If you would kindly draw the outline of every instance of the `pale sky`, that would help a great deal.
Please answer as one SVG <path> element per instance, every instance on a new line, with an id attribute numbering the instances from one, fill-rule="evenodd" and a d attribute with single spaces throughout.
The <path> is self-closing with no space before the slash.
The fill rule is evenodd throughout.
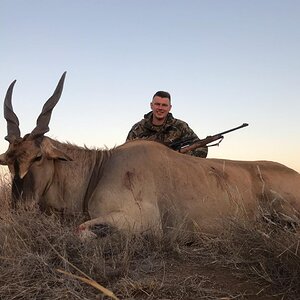
<path id="1" fill-rule="evenodd" d="M 129 129 L 151 109 L 149 104 L 154 93 L 159 90 L 166 90 L 172 94 L 173 116 L 187 122 L 200 138 L 221 132 L 246 122 L 249 126 L 227 135 L 219 147 L 210 148 L 208 157 L 242 160 L 270 160 L 279 162 L 300 171 L 299 149 L 300 75 L 300 0 L 294 0 L 130 0 L 0 0 L 0 28 L 1 48 L 0 95 L 3 102 L 7 88 L 13 80 L 17 80 L 13 96 L 13 106 L 19 118 L 22 135 L 31 132 L 44 103 L 52 94 L 62 73 L 67 71 L 63 94 L 52 115 L 48 136 L 56 139 L 90 147 L 112 147 L 124 143 Z M 0 114 L 1 152 L 7 150 L 6 125 L 1 109 Z"/>

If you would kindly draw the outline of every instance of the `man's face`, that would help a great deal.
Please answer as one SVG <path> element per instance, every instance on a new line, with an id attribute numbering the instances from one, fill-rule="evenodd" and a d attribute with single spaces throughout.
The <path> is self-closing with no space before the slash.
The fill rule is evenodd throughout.
<path id="1" fill-rule="evenodd" d="M 155 124 L 156 122 L 161 123 L 165 120 L 172 106 L 171 107 L 170 101 L 168 98 L 164 98 L 157 96 L 155 96 L 150 104 L 153 114 L 153 123 Z"/>

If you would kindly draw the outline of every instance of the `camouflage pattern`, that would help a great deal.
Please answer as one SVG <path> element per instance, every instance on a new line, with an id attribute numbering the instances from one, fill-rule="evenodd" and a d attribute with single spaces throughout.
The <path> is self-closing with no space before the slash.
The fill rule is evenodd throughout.
<path id="1" fill-rule="evenodd" d="M 160 142 L 168 146 L 175 141 L 186 139 L 188 138 L 192 140 L 193 143 L 199 141 L 198 137 L 188 125 L 187 123 L 179 119 L 175 119 L 171 113 L 169 113 L 164 124 L 160 126 L 156 126 L 152 124 L 152 112 L 147 113 L 149 114 L 144 115 L 144 119 L 134 125 L 129 132 L 126 140 L 142 139 L 146 139 L 153 140 Z M 208 152 L 207 147 L 201 147 L 188 152 L 186 154 L 205 158 Z"/>

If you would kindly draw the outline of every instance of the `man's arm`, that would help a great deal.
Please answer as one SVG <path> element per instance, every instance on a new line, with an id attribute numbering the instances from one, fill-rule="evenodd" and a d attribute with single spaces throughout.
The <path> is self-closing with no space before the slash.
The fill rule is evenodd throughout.
<path id="1" fill-rule="evenodd" d="M 191 129 L 187 123 L 183 122 L 182 123 L 182 134 L 181 139 L 183 140 L 188 139 L 194 143 L 195 143 L 201 140 L 199 138 L 195 133 L 192 129 Z M 207 157 L 208 151 L 208 147 L 204 146 L 205 147 L 200 147 L 187 152 L 185 153 L 194 156 L 205 158 Z"/>
<path id="2" fill-rule="evenodd" d="M 134 127 L 132 127 L 127 136 L 126 141 L 137 139 L 135 138 L 137 137 L 135 132 L 134 130 Z"/>
<path id="3" fill-rule="evenodd" d="M 145 134 L 145 129 L 143 124 L 142 121 L 141 121 L 132 126 L 132 127 L 127 136 L 126 141 L 133 140 L 140 138 L 142 138 Z"/>

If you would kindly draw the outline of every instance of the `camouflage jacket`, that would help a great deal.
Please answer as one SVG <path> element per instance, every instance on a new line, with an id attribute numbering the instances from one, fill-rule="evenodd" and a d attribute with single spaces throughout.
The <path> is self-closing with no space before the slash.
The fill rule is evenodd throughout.
<path id="1" fill-rule="evenodd" d="M 175 141 L 187 139 L 187 138 L 192 139 L 193 142 L 199 141 L 198 137 L 188 125 L 187 123 L 179 119 L 175 119 L 171 113 L 168 114 L 166 121 L 163 125 L 157 126 L 152 124 L 152 112 L 147 113 L 149 114 L 144 115 L 144 119 L 134 125 L 129 132 L 126 140 L 143 139 L 148 139 L 158 141 L 168 146 Z M 203 157 L 207 157 L 207 146 L 202 148 L 198 148 L 194 150 L 187 153 L 194 156 Z"/>

